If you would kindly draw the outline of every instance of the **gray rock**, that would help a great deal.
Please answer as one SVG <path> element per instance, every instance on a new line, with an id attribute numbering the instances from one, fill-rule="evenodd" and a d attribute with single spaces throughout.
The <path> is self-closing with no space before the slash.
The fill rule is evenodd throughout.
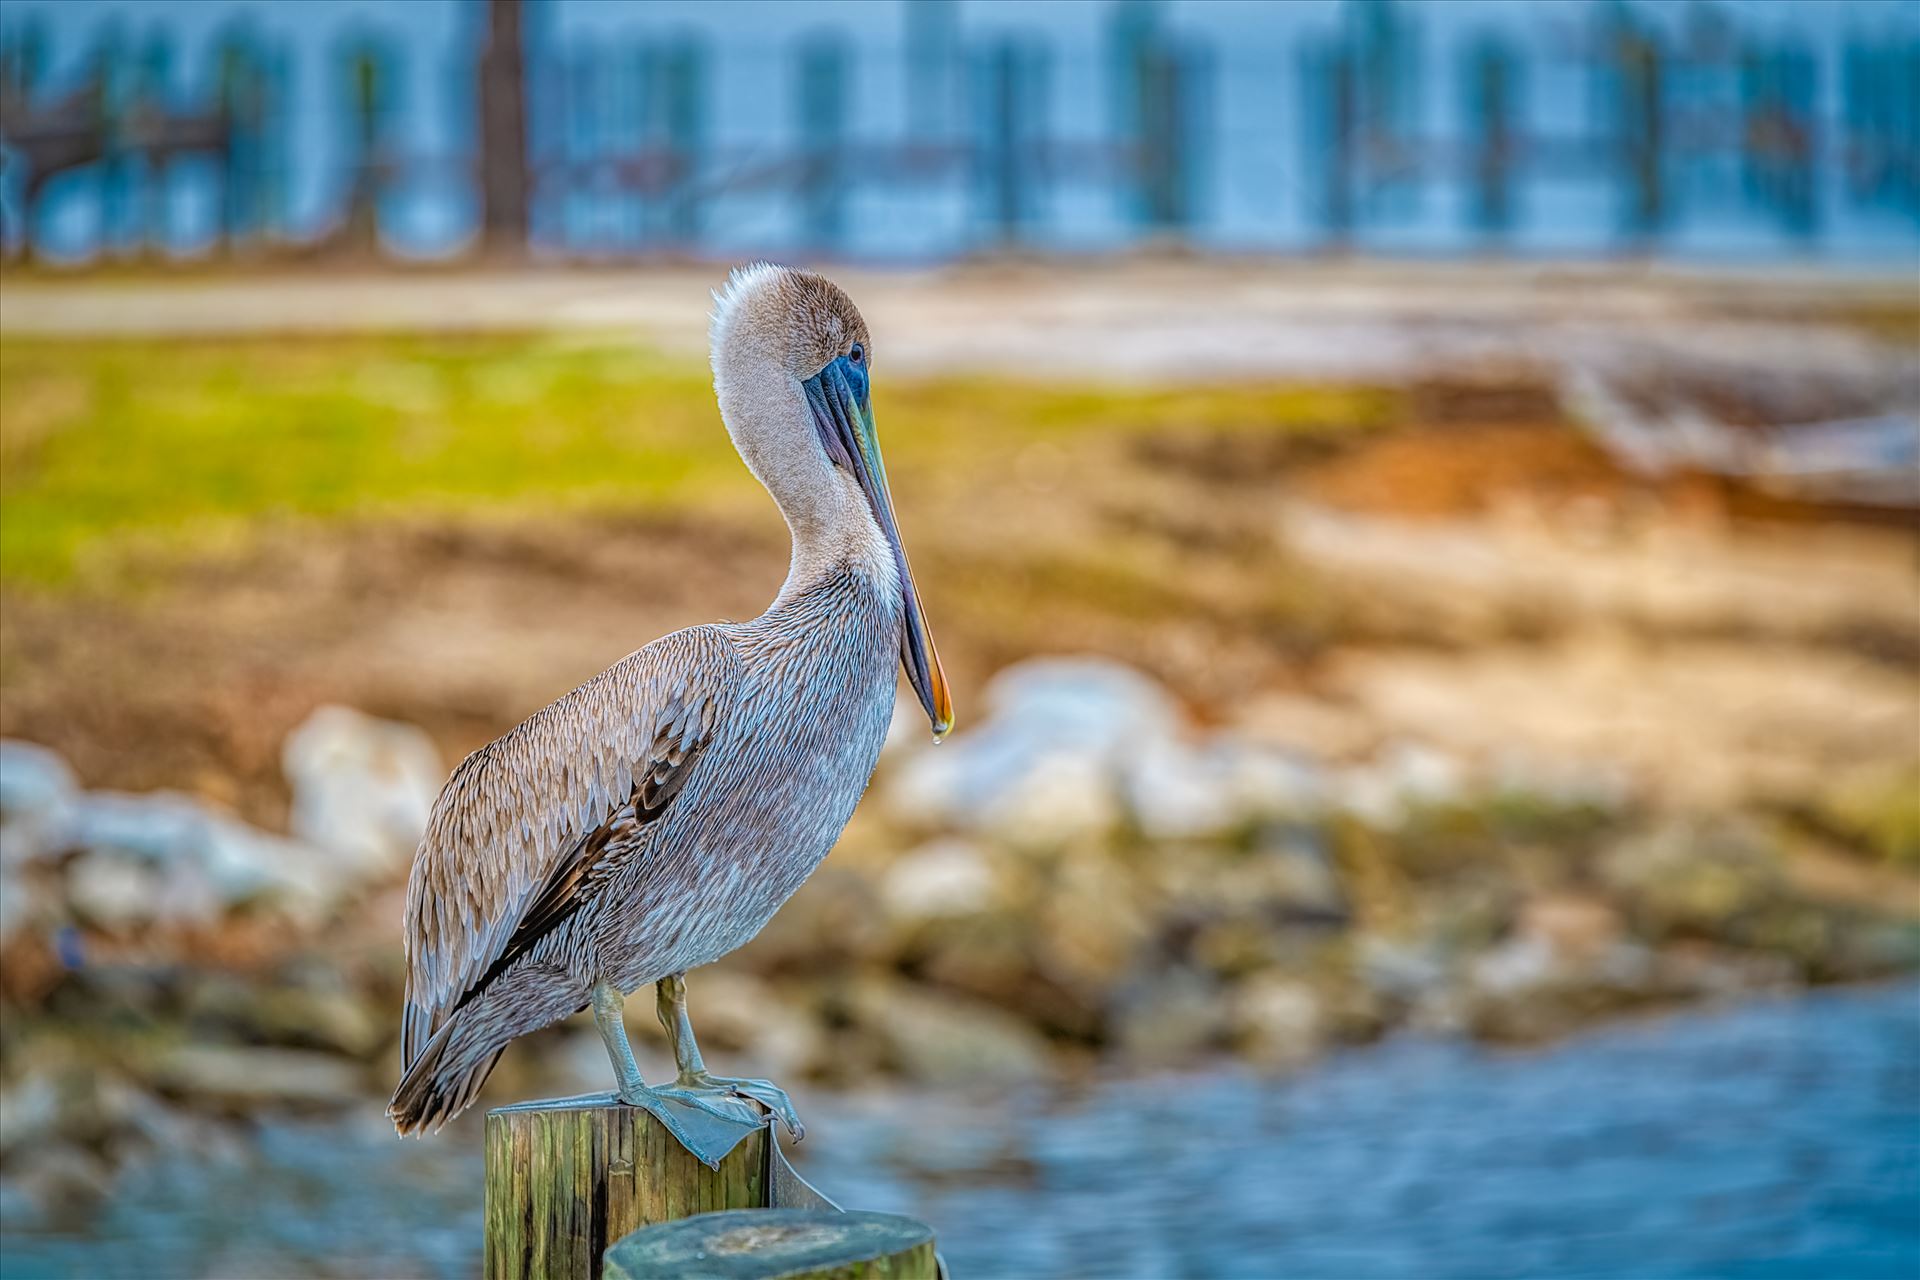
<path id="1" fill-rule="evenodd" d="M 154 1064 L 153 1084 L 164 1092 L 201 1101 L 247 1107 L 270 1103 L 337 1104 L 361 1099 L 365 1092 L 365 1073 L 356 1063 L 338 1056 L 301 1050 L 230 1045 L 197 1044 L 181 1046 L 162 1055 Z"/>
<path id="2" fill-rule="evenodd" d="M 1237 1049 L 1252 1062 L 1269 1067 L 1292 1067 L 1310 1060 L 1327 1040 L 1327 1019 L 1321 997 L 1311 984 L 1289 974 L 1269 971 L 1250 975 L 1234 988 L 1229 1003 L 1230 1026 Z"/>
<path id="3" fill-rule="evenodd" d="M 113 1171 L 103 1159 L 81 1148 L 63 1143 L 51 1143 L 25 1151 L 8 1164 L 6 1183 L 6 1199 L 22 1201 L 31 1212 L 49 1218 L 63 1218 L 91 1208 L 107 1195 L 112 1185 Z"/>
<path id="4" fill-rule="evenodd" d="M 388 1038 L 388 1010 L 375 1011 L 367 997 L 341 987 L 304 985 L 243 979 L 236 975 L 214 973 L 203 976 L 193 985 L 184 1002 L 186 1016 L 195 1027 L 217 1029 L 224 1035 L 250 1043 L 315 1048 L 357 1058 L 369 1057 Z"/>
<path id="5" fill-rule="evenodd" d="M 990 1005 L 887 980 L 872 980 L 859 985 L 852 996 L 856 1020 L 884 1045 L 889 1065 L 913 1081 L 940 1088 L 1001 1086 L 1043 1079 L 1051 1069 L 1046 1041 L 1025 1022 Z"/>
<path id="6" fill-rule="evenodd" d="M 0 1160 L 8 1159 L 17 1152 L 44 1140 L 57 1130 L 61 1108 L 58 1087 L 52 1075 L 42 1072 L 29 1075 L 0 1094 Z"/>
<path id="7" fill-rule="evenodd" d="M 1351 908 L 1322 828 L 1295 823 L 1271 825 L 1261 832 L 1254 852 L 1262 863 L 1273 901 L 1290 910 L 1326 917 L 1345 917 Z"/>
<path id="8" fill-rule="evenodd" d="M 1464 1017 L 1453 982 L 1453 971 L 1446 951 L 1433 939 L 1362 933 L 1357 937 L 1356 954 L 1359 976 L 1369 991 L 1388 1004 L 1404 1006 L 1412 1023 L 1432 1030 L 1453 1030 Z"/>
<path id="9" fill-rule="evenodd" d="M 1691 931 L 1719 937 L 1737 917 L 1780 900 L 1785 892 L 1785 874 L 1778 850 L 1763 833 L 1746 823 L 1671 822 L 1623 841 L 1608 851 L 1599 864 L 1603 881 L 1626 898 L 1638 926 L 1656 938 Z"/>
<path id="10" fill-rule="evenodd" d="M 1203 974 L 1184 968 L 1174 968 L 1122 988 L 1114 1015 L 1115 1037 L 1119 1050 L 1132 1067 L 1157 1068 L 1191 1062 L 1222 1042 L 1230 1026 L 1222 988 Z"/>
<path id="11" fill-rule="evenodd" d="M 1471 1021 L 1479 1033 L 1505 1039 L 1538 1040 L 1568 1030 L 1594 1014 L 1656 997 L 1663 987 L 1654 956 L 1645 947 L 1626 938 L 1620 915 L 1609 903 L 1583 896 L 1552 895 L 1532 900 L 1522 908 L 1513 934 L 1473 959 L 1466 971 Z"/>

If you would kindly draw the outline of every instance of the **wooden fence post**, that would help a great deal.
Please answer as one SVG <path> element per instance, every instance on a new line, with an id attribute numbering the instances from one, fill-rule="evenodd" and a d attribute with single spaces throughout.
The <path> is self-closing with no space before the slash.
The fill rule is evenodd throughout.
<path id="1" fill-rule="evenodd" d="M 488 1280 L 600 1280 L 603 1254 L 609 1244 L 642 1227 L 716 1210 L 762 1208 L 770 1205 L 772 1138 L 766 1129 L 748 1136 L 712 1170 L 689 1152 L 648 1111 L 617 1104 L 500 1107 L 485 1116 L 485 1274 Z"/>
<path id="2" fill-rule="evenodd" d="M 831 36 L 809 37 L 799 50 L 797 114 L 801 125 L 803 165 L 800 198 L 808 244 L 817 251 L 838 248 L 844 230 L 847 201 L 847 145 L 849 56 L 845 44 Z"/>

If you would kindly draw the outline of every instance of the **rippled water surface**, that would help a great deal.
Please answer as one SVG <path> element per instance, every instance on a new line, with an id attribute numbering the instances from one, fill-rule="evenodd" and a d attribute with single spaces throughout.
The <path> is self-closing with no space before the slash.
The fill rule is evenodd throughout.
<path id="1" fill-rule="evenodd" d="M 1344 1055 L 1283 1083 L 1232 1072 L 1110 1084 L 1077 1096 L 968 1101 L 901 1095 L 805 1098 L 811 1137 L 793 1155 L 820 1188 L 851 1206 L 907 1212 L 933 1223 L 958 1276 L 1433 1277 L 1912 1277 L 1920 1274 L 1920 988 L 1900 984 L 1614 1026 L 1544 1050 L 1517 1054 L 1412 1038 Z M 481 1175 L 475 1125 L 426 1143 L 397 1143 L 371 1122 L 362 1127 L 273 1127 L 252 1156 L 224 1164 L 151 1168 L 130 1181 L 118 1203 L 77 1232 L 10 1231 L 4 1241 L 4 1276 L 470 1275 L 476 1273 Z"/>

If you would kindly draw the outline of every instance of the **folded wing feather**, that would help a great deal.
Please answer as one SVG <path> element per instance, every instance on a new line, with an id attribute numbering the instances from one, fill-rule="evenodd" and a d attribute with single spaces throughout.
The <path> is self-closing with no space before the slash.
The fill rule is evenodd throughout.
<path id="1" fill-rule="evenodd" d="M 409 975 L 401 1054 L 408 1065 L 446 1018 L 577 908 L 620 859 L 645 848 L 644 832 L 678 797 L 735 698 L 740 672 L 739 654 L 719 628 L 701 626 L 662 637 L 550 705 L 461 764 L 436 801 L 410 877 L 405 934 Z"/>

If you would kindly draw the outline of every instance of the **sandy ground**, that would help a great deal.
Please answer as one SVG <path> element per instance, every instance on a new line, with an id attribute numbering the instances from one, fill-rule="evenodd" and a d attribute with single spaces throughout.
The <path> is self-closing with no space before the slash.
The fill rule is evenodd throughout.
<path id="1" fill-rule="evenodd" d="M 1648 358 L 1729 361 L 1761 368 L 1882 375 L 1890 364 L 1887 335 L 1920 342 L 1910 277 L 1787 270 L 1707 272 L 1576 264 L 1430 264 L 1378 262 L 1131 260 L 1067 265 L 985 263 L 909 272 L 833 268 L 882 338 L 877 354 L 886 369 L 920 373 L 985 369 L 1047 377 L 1082 376 L 1171 381 L 1256 376 L 1401 377 L 1470 365 L 1621 363 Z M 269 332 L 626 330 L 668 354 L 704 355 L 704 318 L 725 264 L 648 268 L 370 273 L 344 269 L 325 274 L 73 281 L 15 277 L 0 290 L 0 335 L 222 335 Z"/>
<path id="2" fill-rule="evenodd" d="M 1362 753 L 1404 740 L 1529 773 L 1616 771 L 1653 793 L 1690 804 L 1725 805 L 1756 795 L 1793 801 L 1849 770 L 1900 767 L 1920 756 L 1920 583 L 1911 533 L 1799 523 L 1757 527 L 1704 518 L 1623 477 L 1582 476 L 1580 500 L 1558 505 L 1520 486 L 1421 517 L 1315 491 L 1343 492 L 1371 455 L 1398 455 L 1411 437 L 1447 441 L 1459 428 L 1414 427 L 1335 460 L 1287 469 L 1261 484 L 1222 485 L 1146 450 L 1089 445 L 1007 477 L 986 470 L 916 506 L 912 519 L 915 566 L 963 709 L 993 670 L 1031 654 L 1093 651 L 1134 663 L 1172 684 L 1203 718 L 1244 717 L 1316 754 Z M 268 824 L 280 819 L 279 742 L 317 703 L 340 702 L 426 726 L 454 759 L 646 640 L 683 624 L 756 613 L 785 573 L 784 532 L 769 509 L 686 517 L 559 517 L 272 527 L 234 551 L 154 568 L 149 588 L 130 597 L 10 595 L 0 613 L 0 710 L 6 732 L 58 746 L 92 785 L 184 787 L 234 803 Z"/>

